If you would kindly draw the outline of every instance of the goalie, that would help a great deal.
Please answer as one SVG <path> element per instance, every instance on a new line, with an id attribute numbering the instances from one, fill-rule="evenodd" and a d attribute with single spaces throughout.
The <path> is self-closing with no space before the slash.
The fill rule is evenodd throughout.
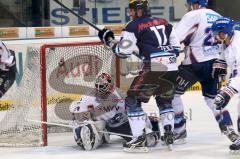
<path id="1" fill-rule="evenodd" d="M 75 140 L 80 147 L 85 150 L 91 150 L 95 149 L 104 143 L 109 143 L 110 139 L 109 134 L 116 134 L 122 137 L 127 141 L 131 141 L 131 135 L 132 135 L 128 120 L 127 114 L 125 108 L 125 104 L 124 100 L 125 96 L 113 85 L 112 79 L 110 75 L 106 73 L 103 73 L 97 77 L 95 84 L 95 89 L 91 90 L 88 94 L 84 96 L 77 102 L 73 102 L 70 106 L 70 112 L 74 114 L 73 124 L 72 122 L 74 136 Z M 156 144 L 159 137 L 159 133 L 158 121 L 154 120 L 150 121 L 148 117 L 146 120 L 146 129 L 148 132 L 147 140 L 148 146 L 152 146 Z M 76 119 L 76 115 L 80 113 L 90 113 L 90 118 L 84 122 L 80 122 Z"/>
<path id="2" fill-rule="evenodd" d="M 1 40 L 0 41 L 0 98 L 4 97 L 3 96 L 13 84 L 15 80 L 16 74 L 16 64 L 15 55 L 14 51 L 10 50 L 7 49 L 7 48 Z"/>

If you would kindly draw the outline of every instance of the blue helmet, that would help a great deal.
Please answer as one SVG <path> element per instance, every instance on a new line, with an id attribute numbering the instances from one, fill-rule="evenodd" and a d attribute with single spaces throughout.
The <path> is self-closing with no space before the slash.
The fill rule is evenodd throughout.
<path id="1" fill-rule="evenodd" d="M 212 31 L 215 35 L 219 33 L 220 32 L 222 32 L 229 36 L 232 36 L 234 32 L 234 24 L 235 26 L 234 20 L 233 20 L 230 18 L 226 17 L 222 17 L 220 18 L 214 22 L 211 28 Z"/>
<path id="2" fill-rule="evenodd" d="M 206 7 L 208 3 L 208 0 L 187 0 L 187 4 L 190 5 L 195 4 L 193 3 L 198 3 L 202 6 L 200 7 Z"/>

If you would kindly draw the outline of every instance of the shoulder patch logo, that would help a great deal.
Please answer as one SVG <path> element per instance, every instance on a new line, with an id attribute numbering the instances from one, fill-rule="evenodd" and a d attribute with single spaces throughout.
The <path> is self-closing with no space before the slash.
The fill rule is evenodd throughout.
<path id="1" fill-rule="evenodd" d="M 208 23 L 213 24 L 216 20 L 220 18 L 220 16 L 215 14 L 206 13 L 207 21 Z"/>

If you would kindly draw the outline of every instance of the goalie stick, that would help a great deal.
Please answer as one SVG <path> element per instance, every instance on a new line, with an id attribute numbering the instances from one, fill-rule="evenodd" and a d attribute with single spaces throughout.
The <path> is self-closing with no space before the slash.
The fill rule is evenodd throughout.
<path id="1" fill-rule="evenodd" d="M 28 119 L 29 122 L 32 122 L 44 124 L 57 126 L 70 128 L 74 129 L 72 128 L 76 128 L 77 127 L 72 125 L 60 123 L 50 122 L 46 122 L 35 120 Z M 97 132 L 111 135 L 115 135 L 123 137 L 127 137 L 131 138 L 134 136 L 125 134 L 118 133 L 107 131 L 99 131 Z M 160 145 L 159 146 L 157 146 L 158 144 L 156 146 L 152 147 L 146 147 L 146 150 L 141 151 L 143 150 L 137 151 L 138 152 L 148 152 L 150 150 L 157 150 L 161 149 Z M 167 150 L 172 151 L 172 145 L 166 147 L 169 149 Z M 128 150 L 124 150 L 124 151 L 129 152 L 135 152 L 134 150 L 132 151 Z M 166 149 L 164 148 L 167 145 L 161 144 L 163 146 L 165 146 L 162 148 Z M 84 122 L 79 122 L 79 124 L 84 124 Z M 153 131 L 156 132 L 161 132 L 159 131 Z"/>
<path id="2" fill-rule="evenodd" d="M 57 126 L 70 128 L 74 129 L 72 128 L 76 128 L 76 126 L 71 125 L 67 124 L 57 123 L 51 122 L 47 122 L 35 120 L 30 120 L 30 119 L 27 121 L 32 122 L 44 124 Z M 98 132 L 106 134 L 115 135 L 126 137 L 132 138 L 134 136 L 130 135 L 129 135 L 118 133 L 106 131 L 98 131 Z M 79 122 L 79 124 L 84 124 L 84 122 Z"/>

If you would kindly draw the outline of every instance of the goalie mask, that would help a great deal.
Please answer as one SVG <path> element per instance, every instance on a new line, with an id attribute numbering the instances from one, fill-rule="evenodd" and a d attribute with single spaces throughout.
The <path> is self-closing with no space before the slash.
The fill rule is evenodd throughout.
<path id="1" fill-rule="evenodd" d="M 100 93 L 107 93 L 111 92 L 113 88 L 112 79 L 110 75 L 106 73 L 102 73 L 102 74 L 98 76 L 96 80 L 95 85 L 96 90 Z"/>

